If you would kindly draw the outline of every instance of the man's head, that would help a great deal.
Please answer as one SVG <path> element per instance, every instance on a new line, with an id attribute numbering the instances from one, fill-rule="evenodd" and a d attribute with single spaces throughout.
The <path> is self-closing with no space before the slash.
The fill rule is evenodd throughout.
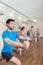
<path id="1" fill-rule="evenodd" d="M 8 19 L 6 22 L 7 27 L 11 30 L 15 29 L 14 28 L 14 26 L 15 20 L 11 19 Z"/>
<path id="2" fill-rule="evenodd" d="M 33 28 L 33 26 L 30 27 Z"/>
<path id="3" fill-rule="evenodd" d="M 22 26 L 21 31 L 24 31 L 25 27 L 23 27 Z"/>

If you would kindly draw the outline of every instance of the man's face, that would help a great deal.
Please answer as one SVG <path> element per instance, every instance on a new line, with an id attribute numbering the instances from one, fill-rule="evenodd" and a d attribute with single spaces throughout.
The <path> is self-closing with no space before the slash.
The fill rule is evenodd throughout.
<path id="1" fill-rule="evenodd" d="M 22 30 L 25 31 L 25 28 Z"/>
<path id="2" fill-rule="evenodd" d="M 24 27 L 23 31 L 25 32 L 26 30 Z"/>
<path id="3" fill-rule="evenodd" d="M 14 23 L 16 22 L 11 21 L 8 25 L 7 23 L 7 27 L 11 30 L 15 29 L 14 28 Z"/>

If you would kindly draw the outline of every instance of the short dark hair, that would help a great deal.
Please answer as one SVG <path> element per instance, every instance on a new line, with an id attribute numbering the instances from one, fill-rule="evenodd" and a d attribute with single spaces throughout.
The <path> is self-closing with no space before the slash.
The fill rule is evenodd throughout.
<path id="1" fill-rule="evenodd" d="M 10 23 L 11 21 L 15 22 L 16 21 L 12 19 L 8 19 L 6 22 L 6 24 Z"/>
<path id="2" fill-rule="evenodd" d="M 21 30 L 22 30 L 26 27 L 22 27 Z"/>
<path id="3" fill-rule="evenodd" d="M 30 27 L 33 28 L 33 26 Z"/>

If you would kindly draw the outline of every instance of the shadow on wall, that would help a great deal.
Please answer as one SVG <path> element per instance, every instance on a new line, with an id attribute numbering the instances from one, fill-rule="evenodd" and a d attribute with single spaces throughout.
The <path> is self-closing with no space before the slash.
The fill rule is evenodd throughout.
<path id="1" fill-rule="evenodd" d="M 3 42 L 2 37 L 2 33 L 5 29 L 6 27 L 1 21 L 0 24 L 0 53 L 1 55 L 1 51 L 3 47 Z"/>
<path id="2" fill-rule="evenodd" d="M 1 35 L 0 37 L 0 53 L 1 55 L 1 51 L 4 45 L 3 46 L 3 41 Z"/>

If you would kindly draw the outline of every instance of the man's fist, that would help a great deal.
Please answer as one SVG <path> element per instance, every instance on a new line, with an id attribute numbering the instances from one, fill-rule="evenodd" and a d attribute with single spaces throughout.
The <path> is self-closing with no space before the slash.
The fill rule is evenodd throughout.
<path id="1" fill-rule="evenodd" d="M 26 49 L 26 51 L 29 47 L 30 43 L 29 41 L 25 41 Z"/>

